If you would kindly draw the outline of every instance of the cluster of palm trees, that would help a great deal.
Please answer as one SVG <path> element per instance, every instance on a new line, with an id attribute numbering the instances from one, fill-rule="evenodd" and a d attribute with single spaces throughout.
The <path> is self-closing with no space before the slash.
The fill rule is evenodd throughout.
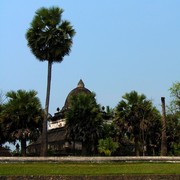
<path id="1" fill-rule="evenodd" d="M 133 91 L 124 95 L 118 104 L 114 109 L 101 107 L 96 101 L 95 94 L 86 94 L 82 93 L 71 97 L 70 102 L 70 106 L 66 114 L 67 138 L 72 142 L 82 142 L 83 151 L 82 155 L 94 155 L 99 153 L 105 155 L 161 155 L 161 150 L 162 116 L 158 110 L 153 105 L 151 100 L 148 100 L 144 94 L 139 94 L 135 91 Z M 11 91 L 6 94 L 8 101 L 0 106 L 0 145 L 8 141 L 14 143 L 18 140 L 21 144 L 21 152 L 24 157 L 26 154 L 26 141 L 35 141 L 42 132 L 42 124 L 44 116 L 44 111 L 37 96 L 37 92 L 31 91 L 18 90 L 17 92 Z M 166 118 L 166 124 L 167 146 L 166 146 L 169 155 L 179 155 L 180 137 L 179 111 L 174 114 L 168 112 Z"/>

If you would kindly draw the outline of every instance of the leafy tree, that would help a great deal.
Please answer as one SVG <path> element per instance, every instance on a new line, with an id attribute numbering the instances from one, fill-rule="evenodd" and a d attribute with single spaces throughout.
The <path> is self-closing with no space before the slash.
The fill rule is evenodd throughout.
<path id="1" fill-rule="evenodd" d="M 101 139 L 97 142 L 99 143 L 98 146 L 98 150 L 101 154 L 105 154 L 105 156 L 111 156 L 112 153 L 115 152 L 118 147 L 118 143 L 113 141 L 114 140 L 110 137 L 105 139 Z"/>
<path id="2" fill-rule="evenodd" d="M 158 112 L 155 107 L 152 106 L 152 102 L 149 100 L 147 100 L 146 96 L 143 94 L 139 95 L 136 91 L 131 91 L 133 92 L 127 93 L 123 96 L 123 100 L 120 101 L 116 108 L 116 116 L 115 114 L 116 123 L 119 127 L 120 132 L 119 137 L 120 135 L 120 141 L 126 139 L 124 138 L 129 139 L 134 142 L 135 148 L 135 153 L 138 157 L 140 154 L 141 151 L 144 156 L 145 154 L 146 148 L 149 142 L 148 143 L 148 138 L 150 135 L 150 128 L 152 131 L 152 126 L 154 126 L 154 124 L 155 120 L 151 117 L 157 118 L 156 121 L 160 121 L 158 114 Z M 153 114 L 156 113 L 156 115 Z"/>
<path id="3" fill-rule="evenodd" d="M 166 119 L 167 119 L 166 123 L 167 129 L 167 143 L 168 153 L 172 155 L 180 155 L 180 82 L 175 82 L 169 90 L 170 90 L 171 100 L 170 105 L 168 108 Z"/>
<path id="4" fill-rule="evenodd" d="M 3 128 L 4 134 L 9 137 L 9 141 L 14 141 L 19 140 L 21 143 L 21 151 L 23 156 L 27 155 L 26 154 L 26 141 L 28 140 L 32 140 L 38 137 L 41 127 L 43 113 L 41 107 L 41 105 L 39 99 L 36 95 L 37 95 L 37 92 L 33 90 L 29 91 L 19 90 L 17 92 L 13 91 L 8 92 L 6 95 L 8 99 L 7 103 L 5 104 L 2 112 L 0 117 L 2 121 Z"/>
<path id="5" fill-rule="evenodd" d="M 167 131 L 166 129 L 167 137 L 167 145 L 168 155 L 179 156 L 180 156 L 180 120 L 177 114 L 167 114 L 166 119 L 166 123 Z"/>
<path id="6" fill-rule="evenodd" d="M 172 98 L 171 102 L 170 106 L 171 104 L 170 108 L 171 106 L 171 111 L 176 112 L 180 112 L 180 82 L 175 82 L 177 83 L 173 83 L 172 87 L 168 90 L 170 90 L 171 98 Z"/>
<path id="7" fill-rule="evenodd" d="M 55 62 L 62 62 L 65 55 L 69 55 L 71 48 L 73 42 L 72 41 L 73 36 L 75 35 L 75 31 L 71 25 L 69 21 L 63 20 L 62 21 L 62 16 L 63 10 L 57 7 L 52 7 L 48 9 L 43 7 L 36 11 L 36 16 L 35 14 L 33 21 L 32 19 L 31 25 L 26 34 L 27 42 L 28 40 L 28 45 L 35 56 L 35 57 L 41 61 L 48 61 L 48 68 L 47 87 L 45 107 L 45 115 L 43 123 L 42 142 L 41 152 L 41 156 L 46 156 L 47 154 L 47 122 L 49 106 L 50 94 L 51 74 L 52 68 L 52 64 Z"/>
<path id="8" fill-rule="evenodd" d="M 100 110 L 100 106 L 96 103 L 95 96 L 94 94 L 87 94 L 82 92 L 78 94 L 71 97 L 70 103 L 70 107 L 67 112 L 66 116 L 67 120 L 67 124 L 68 138 L 75 142 L 75 141 L 79 141 L 82 142 L 82 151 L 83 155 L 89 155 L 96 150 L 98 142 L 98 140 L 101 134 L 102 128 L 102 117 Z"/>

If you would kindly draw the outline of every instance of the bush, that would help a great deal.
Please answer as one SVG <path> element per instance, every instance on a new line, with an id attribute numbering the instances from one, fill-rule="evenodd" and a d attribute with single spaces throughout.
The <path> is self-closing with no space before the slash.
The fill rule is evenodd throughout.
<path id="1" fill-rule="evenodd" d="M 118 143 L 113 141 L 113 139 L 109 137 L 110 138 L 102 139 L 101 139 L 97 142 L 99 143 L 98 145 L 98 149 L 99 153 L 104 154 L 106 156 L 111 156 L 112 153 L 115 152 L 118 147 Z"/>

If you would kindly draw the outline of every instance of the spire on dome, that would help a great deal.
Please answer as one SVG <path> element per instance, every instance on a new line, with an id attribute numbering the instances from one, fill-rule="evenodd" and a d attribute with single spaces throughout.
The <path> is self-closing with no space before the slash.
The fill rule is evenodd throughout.
<path id="1" fill-rule="evenodd" d="M 84 88 L 85 86 L 83 81 L 82 80 L 81 78 L 77 86 L 78 87 Z"/>

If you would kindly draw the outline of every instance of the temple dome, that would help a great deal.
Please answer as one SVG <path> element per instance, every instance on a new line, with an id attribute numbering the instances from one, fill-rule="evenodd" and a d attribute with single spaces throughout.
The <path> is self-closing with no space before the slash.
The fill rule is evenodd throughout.
<path id="1" fill-rule="evenodd" d="M 77 87 L 70 91 L 70 92 L 67 97 L 65 101 L 64 108 L 63 106 L 62 111 L 67 110 L 70 105 L 70 100 L 72 96 L 77 95 L 80 93 L 82 93 L 82 92 L 86 94 L 91 94 L 91 91 L 89 89 L 85 88 L 84 82 L 80 79 L 80 80 L 77 85 Z"/>

